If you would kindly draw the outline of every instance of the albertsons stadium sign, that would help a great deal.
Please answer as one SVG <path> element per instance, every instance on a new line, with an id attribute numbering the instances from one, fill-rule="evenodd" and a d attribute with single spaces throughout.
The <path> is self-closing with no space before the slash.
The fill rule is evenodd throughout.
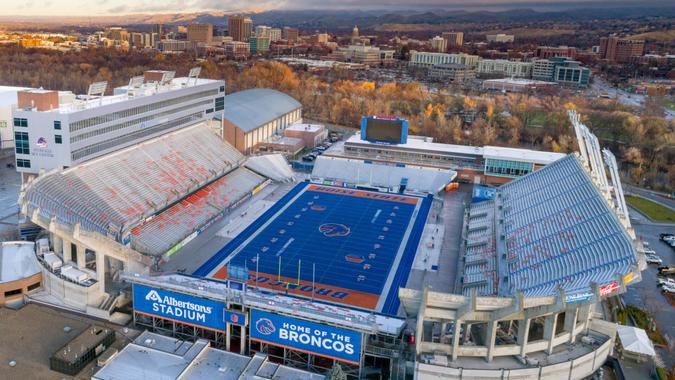
<path id="1" fill-rule="evenodd" d="M 224 304 L 215 301 L 137 284 L 133 284 L 134 310 L 140 313 L 159 317 L 202 327 L 219 330 L 224 330 L 226 327 L 224 315 Z M 246 317 L 242 314 L 242 321 Z"/>

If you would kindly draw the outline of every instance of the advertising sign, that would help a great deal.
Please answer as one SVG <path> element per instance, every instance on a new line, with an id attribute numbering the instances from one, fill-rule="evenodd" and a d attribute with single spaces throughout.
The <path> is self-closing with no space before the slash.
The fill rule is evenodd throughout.
<path id="1" fill-rule="evenodd" d="M 162 289 L 150 287 L 138 284 L 133 284 L 133 299 L 134 311 L 141 313 L 171 320 L 196 326 L 217 330 L 225 330 L 226 326 L 225 321 L 224 304 L 211 300 L 178 293 Z M 243 314 L 241 320 L 245 321 Z"/>
<path id="2" fill-rule="evenodd" d="M 607 296 L 615 292 L 619 289 L 619 284 L 615 281 L 612 282 L 606 285 L 600 287 L 599 290 L 600 296 Z"/>
<path id="3" fill-rule="evenodd" d="M 566 296 L 566 303 L 571 303 L 587 301 L 593 298 L 593 293 L 591 292 L 581 292 L 583 293 L 579 293 Z"/>
<path id="4" fill-rule="evenodd" d="M 250 316 L 250 339 L 285 347 L 318 355 L 353 364 L 358 364 L 360 360 L 362 339 L 362 334 L 358 332 L 311 322 L 252 309 Z"/>

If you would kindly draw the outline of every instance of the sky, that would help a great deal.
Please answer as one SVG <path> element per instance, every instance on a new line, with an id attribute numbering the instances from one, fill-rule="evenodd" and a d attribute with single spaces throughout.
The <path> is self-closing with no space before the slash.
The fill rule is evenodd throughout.
<path id="1" fill-rule="evenodd" d="M 107 16 L 137 13 L 183 13 L 207 11 L 259 11 L 281 9 L 372 9 L 453 8 L 497 7 L 501 9 L 512 7 L 524 7 L 557 5 L 597 5 L 610 2 L 616 4 L 615 0 L 545 0 L 541 1 L 527 0 L 363 0 L 175 0 L 0 0 L 0 16 L 18 15 L 27 16 L 37 15 L 72 16 Z M 639 0 L 625 0 L 634 3 Z"/>

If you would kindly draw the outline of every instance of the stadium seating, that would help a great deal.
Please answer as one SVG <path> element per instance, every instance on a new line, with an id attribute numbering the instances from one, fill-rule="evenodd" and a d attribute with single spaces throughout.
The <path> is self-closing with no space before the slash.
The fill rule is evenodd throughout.
<path id="1" fill-rule="evenodd" d="M 503 186 L 497 190 L 497 200 L 473 204 L 470 211 L 464 272 L 464 295 L 473 287 L 478 287 L 479 294 L 512 295 L 519 291 L 528 296 L 542 296 L 554 294 L 560 287 L 570 294 L 589 290 L 591 282 L 603 285 L 613 281 L 617 275 L 625 275 L 636 262 L 635 251 L 630 238 L 588 175 L 574 156 L 570 155 L 546 167 Z M 485 249 L 480 243 L 486 234 L 493 238 L 496 232 L 490 226 L 497 219 L 503 219 L 504 251 L 493 251 Z M 508 281 L 498 284 L 493 260 L 482 261 L 476 256 L 494 254 L 499 266 L 508 269 Z"/>
<path id="2" fill-rule="evenodd" d="M 215 136 L 205 124 L 197 125 L 167 134 L 146 142 L 67 169 L 40 176 L 27 187 L 24 198 L 28 203 L 29 212 L 38 207 L 42 216 L 47 219 L 54 217 L 62 224 L 73 226 L 79 222 L 83 229 L 95 231 L 118 240 L 122 239 L 123 232 L 133 227 L 149 217 L 159 212 L 208 183 L 237 168 L 244 158 L 238 151 Z"/>

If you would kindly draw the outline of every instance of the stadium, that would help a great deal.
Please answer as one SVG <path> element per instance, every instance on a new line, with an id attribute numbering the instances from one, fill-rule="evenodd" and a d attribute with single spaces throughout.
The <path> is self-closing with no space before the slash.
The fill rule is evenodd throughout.
<path id="1" fill-rule="evenodd" d="M 245 156 L 202 123 L 171 132 L 74 166 L 45 173 L 25 184 L 20 200 L 22 215 L 41 228 L 50 246 L 36 249 L 44 283 L 43 290 L 27 295 L 30 302 L 46 303 L 122 323 L 183 339 L 208 339 L 212 346 L 248 355 L 262 352 L 275 362 L 323 374 L 338 362 L 349 378 L 500 379 L 583 379 L 596 373 L 613 349 L 616 325 L 607 321 L 599 302 L 624 291 L 629 284 L 639 281 L 644 259 L 629 220 L 614 155 L 607 150 L 601 151 L 596 137 L 570 112 L 580 151 L 569 155 L 546 154 L 546 161 L 525 163 L 528 169 L 504 177 L 504 185 L 486 190 L 477 184 L 455 185 L 459 173 L 449 168 L 383 158 L 363 150 L 350 156 L 347 150 L 318 158 L 310 175 L 294 172 L 280 155 Z M 407 156 L 407 122 L 396 118 L 364 118 L 361 137 Z M 509 150 L 511 160 L 527 160 L 527 151 Z M 130 304 L 131 316 L 121 310 Z"/>

